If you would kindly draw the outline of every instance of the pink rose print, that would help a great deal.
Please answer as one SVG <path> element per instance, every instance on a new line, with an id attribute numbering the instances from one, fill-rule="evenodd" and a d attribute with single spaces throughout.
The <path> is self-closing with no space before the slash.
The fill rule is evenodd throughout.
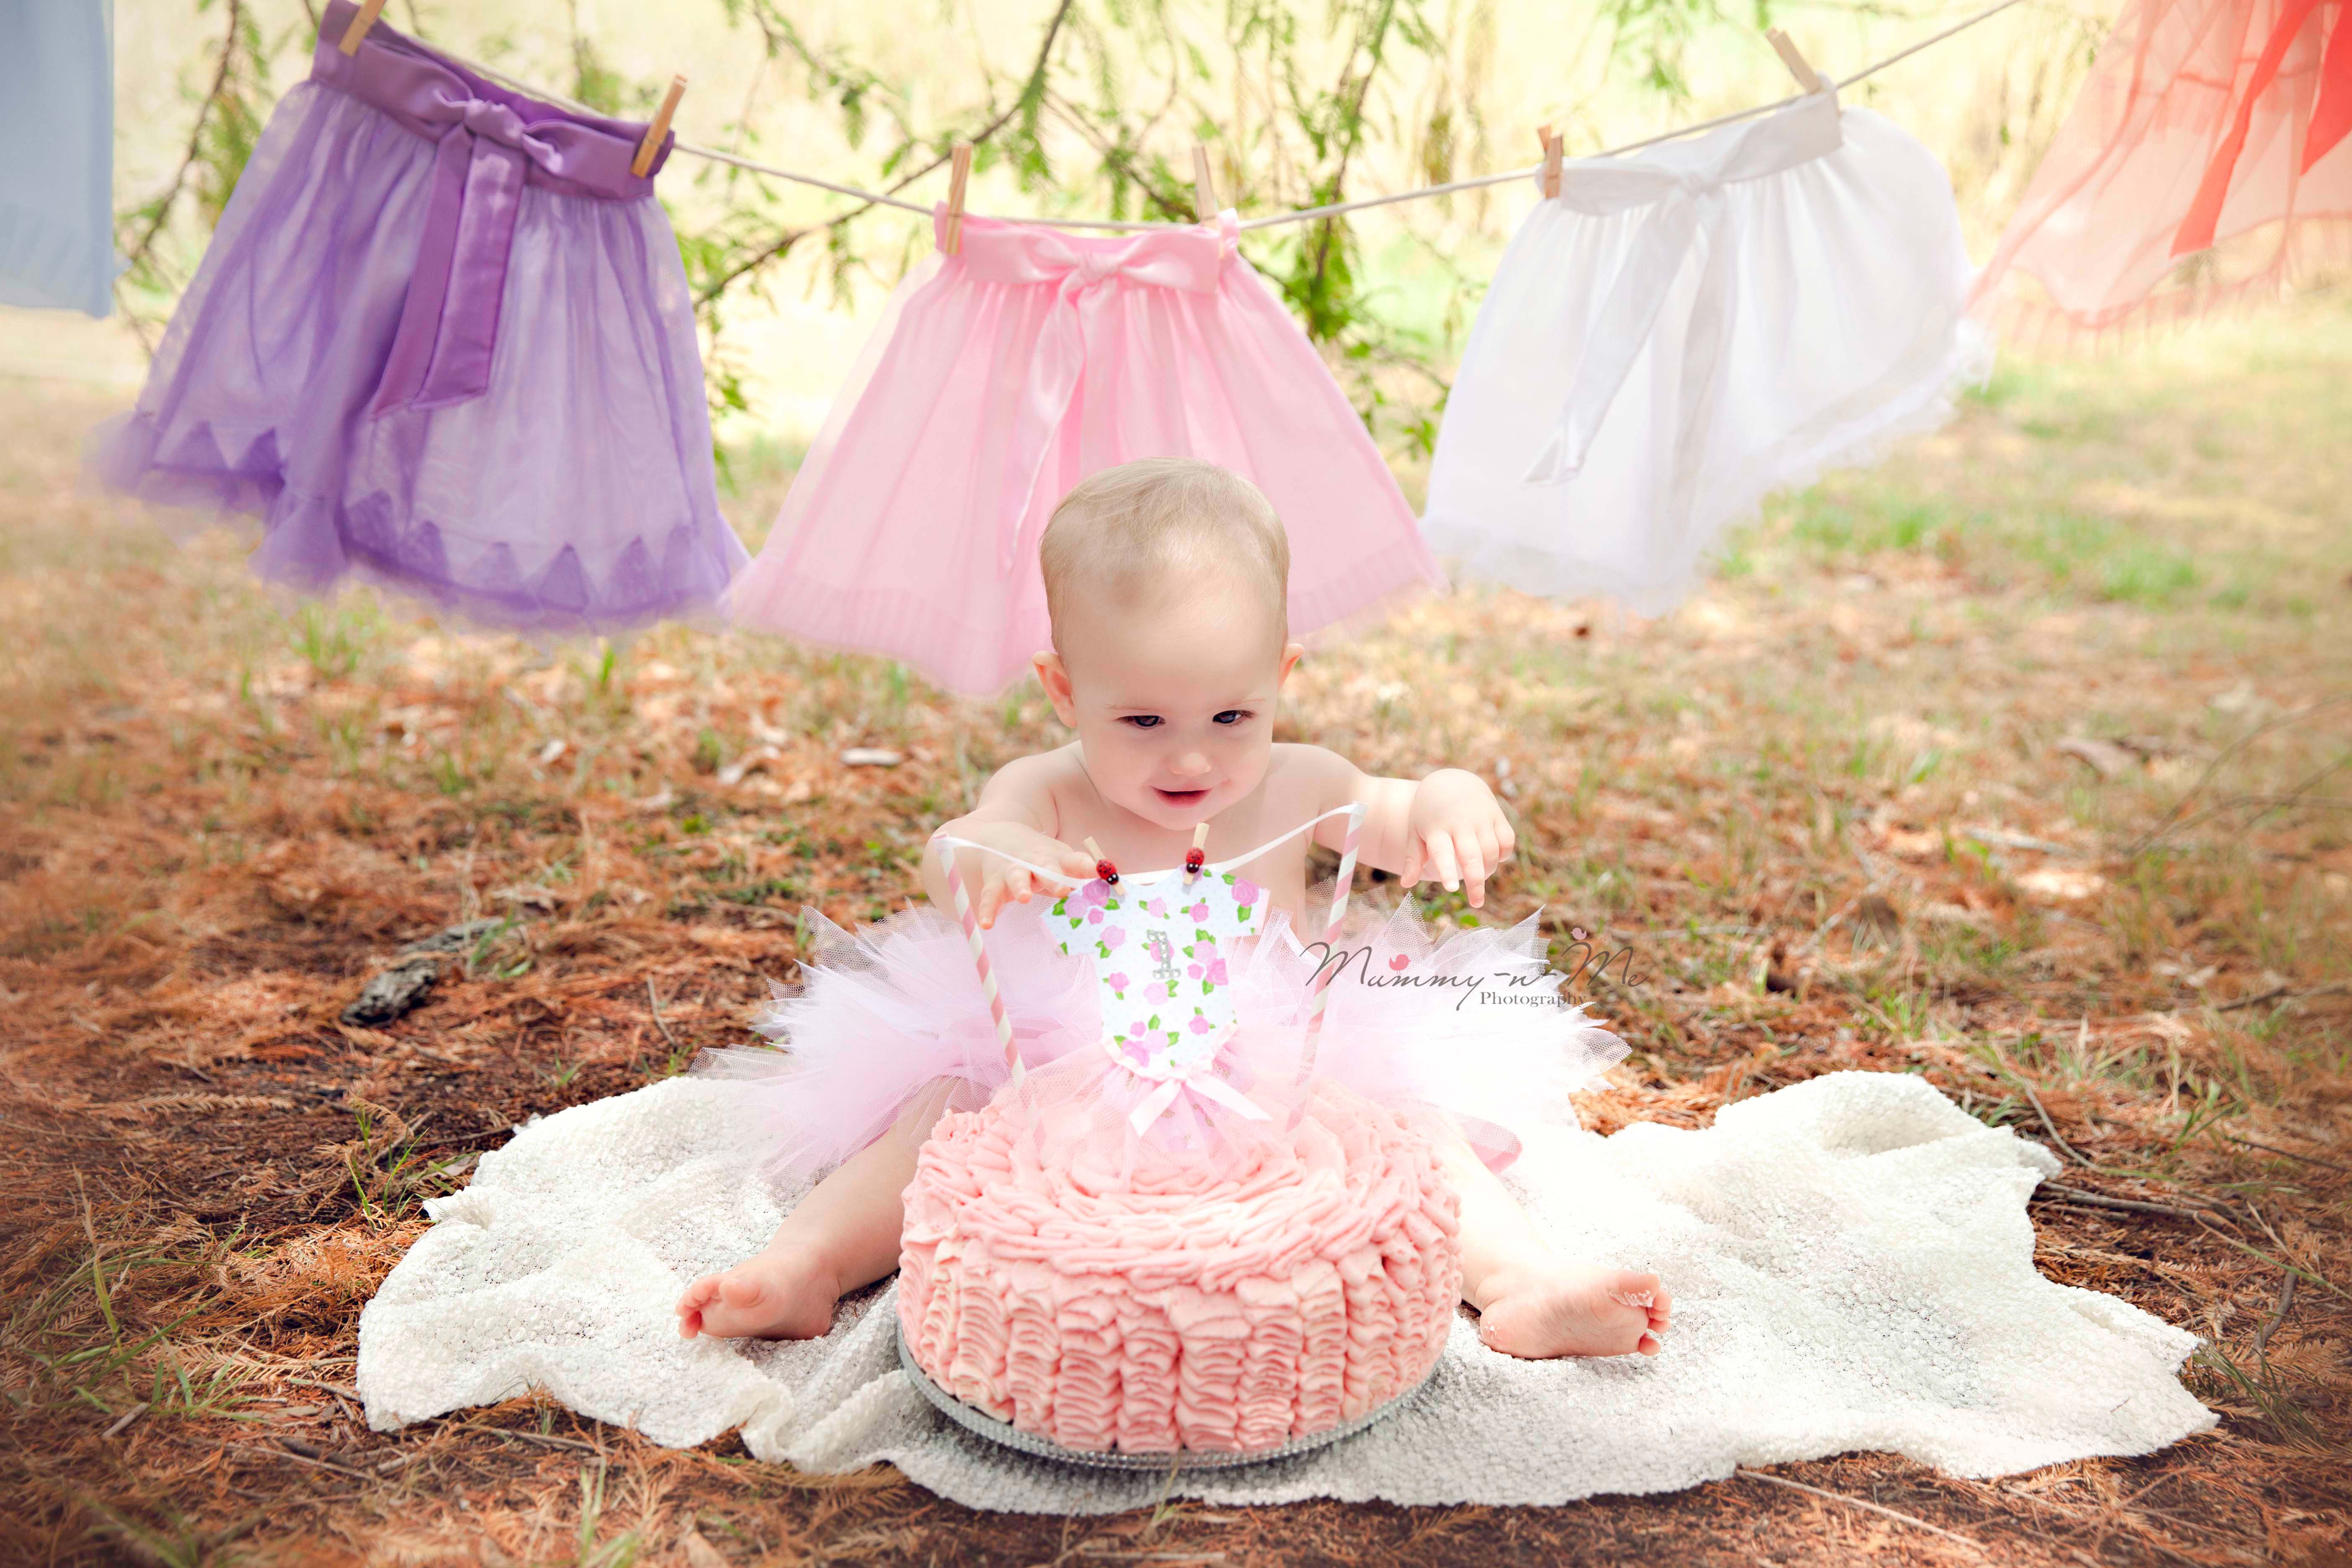
<path id="1" fill-rule="evenodd" d="M 1100 940 L 1107 948 L 1116 949 L 1125 942 L 1127 933 L 1120 927 L 1107 927 L 1100 934 Z"/>
<path id="2" fill-rule="evenodd" d="M 1209 1033 L 1213 1026 L 1205 1016 L 1196 1013 L 1189 1021 L 1187 1026 L 1192 1034 L 1198 1035 Z"/>
<path id="3" fill-rule="evenodd" d="M 1225 960 L 1218 957 L 1210 963 L 1203 977 L 1206 983 L 1212 985 L 1223 985 L 1230 984 Z"/>
<path id="4" fill-rule="evenodd" d="M 1237 878 L 1232 885 L 1234 902 L 1238 905 L 1246 906 L 1255 903 L 1264 889 L 1245 878 Z"/>
<path id="5" fill-rule="evenodd" d="M 1191 919 L 1196 921 L 1202 921 L 1208 918 L 1209 907 L 1205 900 L 1195 903 L 1188 912 Z"/>
<path id="6" fill-rule="evenodd" d="M 1129 987 L 1129 978 L 1124 972 L 1111 973 L 1107 977 L 1105 982 L 1115 994 L 1122 994 Z"/>
<path id="7" fill-rule="evenodd" d="M 1165 899 L 1154 899 L 1147 902 L 1144 907 L 1147 912 L 1155 917 L 1164 918 L 1168 911 Z"/>
<path id="8" fill-rule="evenodd" d="M 1098 908 L 1106 903 L 1109 897 L 1109 886 L 1106 881 L 1097 879 L 1089 882 L 1081 889 L 1084 901 L 1089 905 Z"/>
<path id="9" fill-rule="evenodd" d="M 1150 1045 L 1139 1037 L 1131 1037 L 1123 1048 L 1128 1058 L 1139 1067 L 1149 1064 L 1150 1051 Z"/>
<path id="10" fill-rule="evenodd" d="M 1104 911 L 1098 908 L 1087 910 L 1087 918 L 1089 923 L 1099 924 L 1104 921 Z"/>
<path id="11" fill-rule="evenodd" d="M 1188 965 L 1187 972 L 1189 977 L 1196 979 L 1201 978 L 1203 973 L 1203 967 L 1201 963 L 1195 963 Z"/>
<path id="12" fill-rule="evenodd" d="M 1144 995 L 1147 1003 L 1155 1005 L 1165 1002 L 1169 996 L 1168 989 L 1162 984 L 1155 983 L 1145 988 Z"/>
<path id="13" fill-rule="evenodd" d="M 1143 1020 L 1136 1020 L 1129 1025 L 1125 1032 L 1129 1040 L 1139 1040 L 1149 1032 L 1149 1024 Z"/>

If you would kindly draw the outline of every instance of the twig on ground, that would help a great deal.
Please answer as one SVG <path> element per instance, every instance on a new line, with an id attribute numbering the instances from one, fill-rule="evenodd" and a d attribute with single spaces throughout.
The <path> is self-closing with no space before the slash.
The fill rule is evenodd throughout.
<path id="1" fill-rule="evenodd" d="M 2093 1163 L 2072 1147 L 2059 1132 L 2053 1121 L 2031 1084 L 2021 1075 L 2012 1071 L 2010 1076 L 2021 1089 L 2052 1139 L 2062 1152 L 2078 1164 L 2088 1166 Z"/>
<path id="2" fill-rule="evenodd" d="M 367 1473 L 329 1459 L 310 1458 L 288 1449 L 230 1442 L 226 1447 L 267 1458 L 280 1459 L 324 1469 L 362 1481 L 373 1479 Z"/>
<path id="3" fill-rule="evenodd" d="M 127 1428 L 149 1409 L 149 1404 L 143 1401 L 134 1405 L 107 1428 L 102 1436 L 106 1439 L 112 1439 Z"/>
<path id="4" fill-rule="evenodd" d="M 603 1452 L 596 1446 L 581 1440 L 503 1427 L 483 1427 L 478 1429 L 498 1436 L 508 1437 L 593 1454 Z"/>
<path id="5" fill-rule="evenodd" d="M 2232 1134 L 2223 1133 L 2224 1137 L 2229 1141 L 2244 1146 L 2300 1162 L 2351 1174 L 2352 1167 L 2340 1164 L 2311 1155 L 2285 1150 Z"/>
<path id="6" fill-rule="evenodd" d="M 2294 1303 L 2296 1276 L 2290 1271 L 2285 1276 L 2277 1309 L 2273 1315 L 2256 1332 L 2252 1345 L 2258 1355 L 2266 1355 L 2267 1345 L 2272 1336 L 2285 1320 Z"/>
<path id="7" fill-rule="evenodd" d="M 1946 1529 L 1909 1514 L 1845 1494 L 1742 1468 L 1735 1470 L 1735 1477 L 1762 1481 L 1872 1511 L 1960 1543 L 1981 1554 L 1986 1551 L 1980 1543 L 1969 1537 Z"/>
<path id="8" fill-rule="evenodd" d="M 2323 1277 L 2287 1260 L 2276 1258 L 2242 1240 L 2212 1231 L 2215 1237 L 2283 1271 L 2300 1277 L 2342 1299 L 2347 1299 L 2347 1293 Z"/>
<path id="9" fill-rule="evenodd" d="M 2333 982 L 2299 992 L 2294 991 L 2290 986 L 2281 985 L 2265 992 L 2222 1005 L 2216 1010 L 2226 1013 L 2257 1005 L 2283 997 L 2297 1000 L 2352 989 L 2352 982 Z"/>
<path id="10" fill-rule="evenodd" d="M 2046 1194 L 2076 1205 L 2147 1213 L 2196 1221 L 2210 1217 L 2231 1223 L 2227 1215 L 2212 1210 L 2196 1210 L 2145 1200 L 2116 1198 L 2045 1182 L 2037 1190 L 2037 1195 Z"/>
<path id="11" fill-rule="evenodd" d="M 658 998 L 653 977 L 648 975 L 646 982 L 646 992 L 653 1019 L 664 1038 L 674 1052 L 682 1048 L 672 1034 L 661 1014 Z"/>
<path id="12" fill-rule="evenodd" d="M 2262 736 L 2326 710 L 2352 702 L 2352 692 L 2323 700 L 2280 716 L 2252 729 L 2219 752 L 2191 786 L 2157 823 L 2124 851 L 2124 858 L 2135 858 L 2176 827 L 2184 810 L 2229 760 Z"/>

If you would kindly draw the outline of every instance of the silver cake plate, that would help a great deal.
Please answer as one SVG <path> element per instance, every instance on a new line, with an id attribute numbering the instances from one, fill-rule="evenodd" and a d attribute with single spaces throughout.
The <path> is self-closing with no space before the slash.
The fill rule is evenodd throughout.
<path id="1" fill-rule="evenodd" d="M 1420 1383 L 1365 1414 L 1326 1431 L 1294 1438 L 1271 1447 L 1245 1451 L 1185 1450 L 1134 1452 L 1073 1448 L 998 1419 L 950 1394 L 932 1381 L 914 1359 L 900 1324 L 895 1329 L 900 1364 L 925 1398 L 947 1417 L 975 1435 L 1027 1455 L 1077 1466 L 1115 1470 L 1164 1472 L 1173 1469 L 1225 1469 L 1284 1459 L 1311 1453 L 1356 1436 L 1400 1410 L 1420 1394 L 1435 1373 L 1435 1363 Z"/>

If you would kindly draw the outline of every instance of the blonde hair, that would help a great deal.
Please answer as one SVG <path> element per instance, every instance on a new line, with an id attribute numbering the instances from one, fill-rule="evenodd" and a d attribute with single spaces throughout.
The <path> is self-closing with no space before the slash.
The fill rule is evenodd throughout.
<path id="1" fill-rule="evenodd" d="M 1040 542 L 1040 563 L 1057 651 L 1063 608 L 1072 595 L 1101 589 L 1124 601 L 1154 580 L 1192 578 L 1220 571 L 1239 574 L 1265 593 L 1281 643 L 1288 641 L 1286 593 L 1289 555 L 1286 535 L 1270 502 L 1249 480 L 1216 464 L 1189 457 L 1136 460 L 1100 471 L 1071 489 L 1053 512 Z"/>

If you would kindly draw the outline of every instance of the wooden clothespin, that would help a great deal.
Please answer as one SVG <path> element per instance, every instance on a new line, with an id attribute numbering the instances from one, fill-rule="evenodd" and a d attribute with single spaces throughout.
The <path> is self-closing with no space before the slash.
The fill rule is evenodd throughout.
<path id="1" fill-rule="evenodd" d="M 669 131 L 673 118 L 687 86 L 686 78 L 675 74 L 667 92 L 641 141 L 632 163 L 632 173 L 640 178 L 646 175 Z"/>
<path id="2" fill-rule="evenodd" d="M 1220 209 L 1212 177 L 1210 158 L 1205 145 L 1196 142 L 1192 148 L 1192 155 L 1197 221 L 1204 224 L 1213 222 Z"/>
<path id="3" fill-rule="evenodd" d="M 946 228 L 942 247 L 946 253 L 952 255 L 960 252 L 961 236 L 972 151 L 971 143 L 960 142 L 951 150 L 950 190 L 947 202 Z"/>
<path id="4" fill-rule="evenodd" d="M 1540 186 L 1543 196 L 1555 199 L 1560 195 L 1564 136 L 1556 132 L 1549 124 L 1538 128 L 1543 156 L 1543 167 Z"/>
<path id="5" fill-rule="evenodd" d="M 343 32 L 337 47 L 344 57 L 354 57 L 360 46 L 383 9 L 385 0 L 364 0 Z"/>
<path id="6" fill-rule="evenodd" d="M 1824 90 L 1826 85 L 1782 28 L 1773 27 L 1767 32 L 1766 37 L 1804 93 L 1812 94 Z"/>

